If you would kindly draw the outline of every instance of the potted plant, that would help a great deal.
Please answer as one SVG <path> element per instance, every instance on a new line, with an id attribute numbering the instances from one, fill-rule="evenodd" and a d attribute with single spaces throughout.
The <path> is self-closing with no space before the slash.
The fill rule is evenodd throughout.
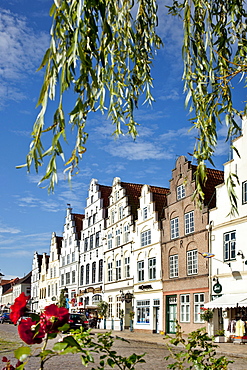
<path id="1" fill-rule="evenodd" d="M 225 342 L 225 333 L 224 329 L 223 329 L 216 331 L 214 340 L 215 342 L 220 343 Z"/>
<path id="2" fill-rule="evenodd" d="M 213 317 L 213 310 L 209 309 L 202 307 L 204 308 L 201 308 L 200 316 L 202 320 L 207 321 L 205 322 L 210 322 L 210 321 Z"/>
<path id="3" fill-rule="evenodd" d="M 133 332 L 133 321 L 135 313 L 134 311 L 130 311 L 129 313 L 130 321 L 130 331 Z"/>

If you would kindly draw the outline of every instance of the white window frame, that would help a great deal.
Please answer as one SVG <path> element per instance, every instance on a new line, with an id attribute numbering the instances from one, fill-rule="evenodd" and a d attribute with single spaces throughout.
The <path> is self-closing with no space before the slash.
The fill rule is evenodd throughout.
<path id="1" fill-rule="evenodd" d="M 156 278 L 156 257 L 153 257 L 148 259 L 148 272 L 149 280 L 155 280 Z"/>
<path id="2" fill-rule="evenodd" d="M 126 259 L 124 260 L 125 262 L 124 268 L 125 274 L 125 278 L 129 278 L 130 276 L 130 258 L 129 256 L 124 258 Z"/>
<path id="3" fill-rule="evenodd" d="M 187 275 L 193 275 L 198 274 L 198 254 L 197 249 L 193 249 L 195 250 L 191 250 L 187 251 Z"/>
<path id="4" fill-rule="evenodd" d="M 202 311 L 200 310 L 204 307 L 205 297 L 204 293 L 198 293 L 194 294 L 194 323 L 202 323 L 205 321 L 201 319 L 201 315 L 200 315 Z"/>
<path id="5" fill-rule="evenodd" d="M 247 181 L 244 181 L 242 184 L 242 204 L 246 204 L 247 202 Z"/>
<path id="6" fill-rule="evenodd" d="M 142 232 L 141 233 L 141 247 L 147 246 L 147 245 L 151 244 L 151 230 L 149 229 L 150 230 L 146 230 Z"/>
<path id="7" fill-rule="evenodd" d="M 109 233 L 108 236 L 108 249 L 111 249 L 112 247 L 112 233 Z"/>
<path id="8" fill-rule="evenodd" d="M 112 262 L 108 262 L 107 267 L 108 278 L 108 282 L 112 282 L 113 281 L 112 270 L 113 266 Z"/>
<path id="9" fill-rule="evenodd" d="M 150 300 L 144 300 L 142 301 L 137 301 L 136 306 L 137 315 L 136 316 L 136 322 L 140 324 L 150 324 Z"/>
<path id="10" fill-rule="evenodd" d="M 121 280 L 121 259 L 117 260 L 116 261 L 116 280 Z"/>
<path id="11" fill-rule="evenodd" d="M 179 217 L 174 217 L 176 218 L 171 219 L 170 223 L 171 235 L 171 239 L 174 239 L 179 237 Z"/>
<path id="12" fill-rule="evenodd" d="M 183 199 L 185 196 L 185 186 L 186 185 L 182 184 L 178 186 L 177 187 L 177 200 Z"/>
<path id="13" fill-rule="evenodd" d="M 169 274 L 170 278 L 174 278 L 178 277 L 178 254 L 174 254 L 176 255 L 170 255 L 169 258 Z"/>
<path id="14" fill-rule="evenodd" d="M 195 228 L 194 221 L 194 211 L 189 211 L 191 212 L 185 213 L 184 218 L 185 216 L 185 233 L 186 235 L 194 232 Z"/>
<path id="15" fill-rule="evenodd" d="M 144 260 L 140 260 L 142 261 L 138 261 L 137 264 L 137 272 L 138 282 L 140 282 L 144 281 Z"/>
<path id="16" fill-rule="evenodd" d="M 180 322 L 190 322 L 190 295 L 188 294 L 182 294 L 184 295 L 180 295 Z"/>
<path id="17" fill-rule="evenodd" d="M 121 242 L 121 235 L 120 237 L 121 232 L 120 229 L 117 229 L 116 232 L 116 241 L 115 239 L 116 243 L 116 246 L 120 246 Z"/>
<path id="18" fill-rule="evenodd" d="M 236 260 L 236 230 L 233 231 L 227 232 L 223 234 L 223 254 L 224 261 Z"/>

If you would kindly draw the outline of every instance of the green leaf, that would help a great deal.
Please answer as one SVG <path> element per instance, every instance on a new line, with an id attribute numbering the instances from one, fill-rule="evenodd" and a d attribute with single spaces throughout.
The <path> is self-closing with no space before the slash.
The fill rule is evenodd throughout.
<path id="1" fill-rule="evenodd" d="M 14 354 L 17 359 L 22 362 L 24 362 L 29 355 L 30 357 L 31 352 L 31 348 L 29 347 L 21 346 L 23 347 L 20 347 L 14 351 Z"/>

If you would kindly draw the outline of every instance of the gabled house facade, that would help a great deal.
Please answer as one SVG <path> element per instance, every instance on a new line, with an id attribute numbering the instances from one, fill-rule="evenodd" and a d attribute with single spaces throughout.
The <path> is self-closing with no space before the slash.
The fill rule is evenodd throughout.
<path id="1" fill-rule="evenodd" d="M 47 279 L 48 273 L 49 259 L 49 255 L 48 255 L 45 253 L 42 254 L 42 259 L 40 272 L 39 291 L 39 297 L 38 312 L 42 312 L 46 306 L 47 304 Z"/>
<path id="2" fill-rule="evenodd" d="M 15 281 L 15 282 L 13 285 L 13 303 L 17 297 L 22 293 L 26 294 L 25 295 L 30 297 L 31 295 L 31 281 L 32 271 L 29 272 L 29 273 L 22 278 L 19 279 Z"/>
<path id="3" fill-rule="evenodd" d="M 82 222 L 84 218 L 83 214 L 72 213 L 72 209 L 69 203 L 68 205 L 65 220 L 63 234 L 60 261 L 59 276 L 60 274 L 60 290 L 64 290 L 66 292 L 68 304 L 70 311 L 76 310 L 79 281 L 79 265 L 80 249 L 80 245 L 82 226 Z"/>
<path id="4" fill-rule="evenodd" d="M 43 256 L 35 251 L 33 256 L 32 267 L 31 286 L 31 311 L 34 312 L 38 312 L 39 305 L 40 291 L 40 287 L 39 287 L 41 271 L 42 259 Z"/>
<path id="5" fill-rule="evenodd" d="M 134 290 L 133 279 L 135 268 L 135 263 L 133 259 L 133 249 L 135 225 L 135 221 L 137 218 L 137 210 L 139 207 L 139 198 L 141 194 L 142 185 L 123 182 L 117 176 L 113 181 L 108 212 L 107 226 L 105 230 L 104 257 L 104 299 L 108 304 L 108 311 L 107 328 L 111 329 L 115 328 L 119 330 L 120 326 L 121 312 L 124 312 L 123 323 L 126 329 L 130 327 L 130 318 L 129 314 L 133 309 L 133 294 Z"/>
<path id="6" fill-rule="evenodd" d="M 57 304 L 59 301 L 59 280 L 60 280 L 59 276 L 60 258 L 62 243 L 62 237 L 57 236 L 55 232 L 52 233 L 50 248 L 50 255 L 48 267 L 47 284 L 47 305 L 52 304 Z"/>
<path id="7" fill-rule="evenodd" d="M 247 218 L 247 121 L 246 118 L 242 121 L 242 134 L 234 140 L 234 145 L 238 152 L 233 151 L 232 159 L 224 164 L 224 183 L 216 187 L 217 202 L 215 208 L 210 211 L 210 238 L 211 242 L 210 251 L 214 256 L 211 259 L 211 301 L 206 306 L 214 310 L 214 316 L 211 322 L 212 335 L 218 330 L 224 330 L 227 338 L 236 335 L 236 323 L 240 320 L 247 321 L 247 247 L 246 240 Z M 239 182 L 238 184 L 235 178 L 235 190 L 237 198 L 238 213 L 230 214 L 230 204 L 227 187 L 228 175 L 231 173 L 238 176 Z"/>
<path id="8" fill-rule="evenodd" d="M 80 254 L 79 277 L 79 287 L 77 299 L 77 305 L 82 309 L 91 310 L 95 310 L 98 302 L 100 302 L 103 298 L 103 270 L 103 235 L 106 224 L 106 220 L 109 202 L 109 196 L 111 192 L 111 187 L 98 184 L 98 179 L 92 179 L 89 185 L 88 196 L 86 200 L 85 217 L 83 220 L 83 224 L 82 237 L 80 243 Z"/>
<path id="9" fill-rule="evenodd" d="M 175 167 L 172 171 L 172 177 L 170 181 L 170 192 L 167 198 L 167 206 L 164 214 L 162 236 L 162 265 L 164 304 L 163 314 L 164 332 L 169 333 L 175 333 L 175 319 L 180 324 L 183 332 L 188 333 L 202 326 L 203 322 L 200 317 L 201 309 L 209 299 L 209 268 L 208 259 L 203 257 L 203 253 L 207 253 L 209 249 L 208 237 L 209 209 L 215 207 L 215 186 L 223 182 L 223 171 L 211 169 L 207 169 L 207 181 L 204 189 L 205 197 L 201 210 L 192 199 L 195 189 L 195 184 L 194 175 L 196 167 L 182 155 L 177 159 Z"/>
<path id="10" fill-rule="evenodd" d="M 141 189 L 141 195 L 139 201 L 139 207 L 135 227 L 134 240 L 132 252 L 132 257 L 134 280 L 133 292 L 134 296 L 134 309 L 135 313 L 134 322 L 134 329 L 149 332 L 159 333 L 163 327 L 163 317 L 162 313 L 163 305 L 163 290 L 162 279 L 161 256 L 161 222 L 166 204 L 166 199 L 169 189 L 145 185 Z"/>

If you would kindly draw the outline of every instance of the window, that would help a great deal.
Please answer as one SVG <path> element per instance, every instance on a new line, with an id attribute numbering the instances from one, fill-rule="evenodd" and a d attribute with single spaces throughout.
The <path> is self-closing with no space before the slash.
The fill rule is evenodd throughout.
<path id="1" fill-rule="evenodd" d="M 120 229 L 116 230 L 116 246 L 119 246 L 120 244 Z"/>
<path id="2" fill-rule="evenodd" d="M 99 242 L 100 232 L 98 232 L 100 231 L 96 232 L 95 243 L 95 247 L 98 248 L 99 246 Z"/>
<path id="3" fill-rule="evenodd" d="M 93 237 L 95 236 L 91 235 L 90 238 L 90 250 L 93 249 L 93 242 L 94 238 Z"/>
<path id="4" fill-rule="evenodd" d="M 89 284 L 89 278 L 90 270 L 90 266 L 88 263 L 86 266 L 86 284 Z"/>
<path id="5" fill-rule="evenodd" d="M 192 211 L 185 214 L 185 234 L 188 234 L 194 232 L 194 211 Z"/>
<path id="6" fill-rule="evenodd" d="M 141 233 L 141 245 L 142 247 L 147 245 L 151 244 L 151 230 L 148 230 Z"/>
<path id="7" fill-rule="evenodd" d="M 73 270 L 72 273 L 72 283 L 75 283 L 76 277 L 75 270 Z"/>
<path id="8" fill-rule="evenodd" d="M 70 264 L 70 255 L 68 253 L 67 258 L 67 264 Z"/>
<path id="9" fill-rule="evenodd" d="M 53 269 L 54 277 L 56 277 L 56 267 L 55 265 Z"/>
<path id="10" fill-rule="evenodd" d="M 99 282 L 103 281 L 103 260 L 101 260 L 103 259 L 99 260 L 99 273 L 98 280 Z"/>
<path id="11" fill-rule="evenodd" d="M 173 278 L 178 277 L 178 255 L 171 255 L 169 258 L 169 266 L 170 274 L 170 278 Z"/>
<path id="12" fill-rule="evenodd" d="M 114 223 L 114 219 L 115 211 L 113 211 L 115 210 L 111 211 L 111 219 L 112 225 Z"/>
<path id="13" fill-rule="evenodd" d="M 125 278 L 131 277 L 130 276 L 130 257 L 125 257 L 125 264 L 124 268 L 125 272 Z"/>
<path id="14" fill-rule="evenodd" d="M 96 262 L 93 262 L 92 267 L 92 283 L 95 283 L 96 277 Z"/>
<path id="15" fill-rule="evenodd" d="M 89 240 L 88 236 L 86 239 L 85 237 L 84 246 L 84 251 L 86 252 L 88 249 L 88 238 Z"/>
<path id="16" fill-rule="evenodd" d="M 181 295 L 180 298 L 180 321 L 183 322 L 190 322 L 190 295 L 188 294 L 184 295 Z"/>
<path id="17" fill-rule="evenodd" d="M 62 274 L 61 277 L 61 286 L 65 285 L 64 284 L 64 274 Z"/>
<path id="18" fill-rule="evenodd" d="M 111 318 L 113 313 L 113 301 L 112 297 L 109 297 L 108 300 L 108 317 Z"/>
<path id="19" fill-rule="evenodd" d="M 144 300 L 142 301 L 137 301 L 137 323 L 150 323 L 150 300 Z"/>
<path id="20" fill-rule="evenodd" d="M 65 264 L 65 256 L 62 256 L 62 266 L 66 265 Z"/>
<path id="21" fill-rule="evenodd" d="M 197 250 L 190 250 L 192 251 L 187 251 L 187 274 L 190 275 L 197 274 L 198 272 L 198 257 Z"/>
<path id="22" fill-rule="evenodd" d="M 53 270 L 51 266 L 50 271 L 50 278 L 53 278 Z"/>
<path id="23" fill-rule="evenodd" d="M 152 280 L 156 279 L 156 258 L 154 257 L 155 258 L 150 258 L 148 261 L 148 266 L 149 280 Z"/>
<path id="24" fill-rule="evenodd" d="M 144 281 L 144 261 L 139 261 L 137 262 L 137 266 L 138 280 L 139 282 Z"/>
<path id="25" fill-rule="evenodd" d="M 143 220 L 146 220 L 148 215 L 148 211 L 147 207 L 144 207 L 143 210 Z"/>
<path id="26" fill-rule="evenodd" d="M 112 233 L 108 234 L 108 249 L 111 249 L 112 247 L 112 234 L 110 234 Z"/>
<path id="27" fill-rule="evenodd" d="M 178 217 L 171 219 L 171 225 L 170 223 L 171 229 L 171 239 L 173 239 L 179 237 L 179 221 Z"/>
<path id="28" fill-rule="evenodd" d="M 194 294 L 194 322 L 197 323 L 201 323 L 205 321 L 201 319 L 200 314 L 202 312 L 201 310 L 204 306 L 204 293 L 200 293 L 198 294 Z"/>
<path id="29" fill-rule="evenodd" d="M 116 263 L 116 280 L 120 280 L 121 278 L 121 260 L 117 260 Z"/>
<path id="30" fill-rule="evenodd" d="M 123 217 L 123 206 L 120 206 L 119 209 L 119 219 L 122 219 Z"/>
<path id="31" fill-rule="evenodd" d="M 73 244 L 72 243 L 72 236 L 70 236 L 69 239 L 69 245 Z"/>
<path id="32" fill-rule="evenodd" d="M 247 203 L 247 181 L 246 181 L 242 183 L 242 202 L 243 204 Z"/>
<path id="33" fill-rule="evenodd" d="M 124 237 L 123 235 L 124 241 L 122 242 L 127 243 L 129 240 L 129 225 L 128 224 L 124 226 Z"/>
<path id="34" fill-rule="evenodd" d="M 121 296 L 119 296 L 117 297 L 116 308 L 116 317 L 119 318 L 120 318 L 121 303 Z"/>
<path id="35" fill-rule="evenodd" d="M 185 197 L 185 187 L 183 183 L 181 186 L 180 184 L 177 188 L 177 200 L 179 200 Z"/>
<path id="36" fill-rule="evenodd" d="M 66 275 L 66 284 L 70 284 L 70 272 L 67 272 Z"/>
<path id="37" fill-rule="evenodd" d="M 72 262 L 75 262 L 75 252 L 72 252 Z"/>
<path id="38" fill-rule="evenodd" d="M 108 282 L 111 282 L 112 280 L 112 262 L 108 262 Z"/>
<path id="39" fill-rule="evenodd" d="M 224 261 L 226 261 L 231 260 L 236 258 L 236 232 L 234 231 L 226 233 L 225 233 L 223 237 L 224 239 Z"/>
<path id="40" fill-rule="evenodd" d="M 83 285 L 84 283 L 84 265 L 82 265 L 80 271 L 80 285 Z"/>

